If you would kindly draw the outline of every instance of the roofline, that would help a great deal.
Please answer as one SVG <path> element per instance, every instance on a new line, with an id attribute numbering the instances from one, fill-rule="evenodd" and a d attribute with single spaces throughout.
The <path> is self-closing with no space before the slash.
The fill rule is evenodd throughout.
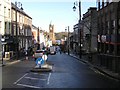
<path id="1" fill-rule="evenodd" d="M 11 2 L 11 8 L 15 10 L 17 9 L 17 11 L 30 18 L 31 19 L 33 18 L 28 15 L 22 10 L 15 6 L 15 4 Z"/>

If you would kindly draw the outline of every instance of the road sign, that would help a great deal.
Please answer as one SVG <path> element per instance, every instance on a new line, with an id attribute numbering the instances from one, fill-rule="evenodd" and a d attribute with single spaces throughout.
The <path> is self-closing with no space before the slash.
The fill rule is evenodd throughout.
<path id="1" fill-rule="evenodd" d="M 36 62 L 37 65 L 43 65 L 44 63 L 44 61 L 41 57 L 37 59 Z"/>
<path id="2" fill-rule="evenodd" d="M 46 61 L 47 59 L 47 55 L 43 55 L 42 58 L 42 59 Z"/>

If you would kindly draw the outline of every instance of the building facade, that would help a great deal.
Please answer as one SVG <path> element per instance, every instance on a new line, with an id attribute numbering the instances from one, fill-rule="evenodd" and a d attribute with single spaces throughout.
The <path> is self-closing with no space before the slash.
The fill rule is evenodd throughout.
<path id="1" fill-rule="evenodd" d="M 78 26 L 78 24 L 77 24 L 73 26 L 73 31 L 74 29 L 73 34 L 73 52 L 77 54 L 79 51 L 79 46 L 78 48 L 79 39 L 78 41 L 79 35 L 78 29 L 79 31 Z"/>
<path id="2" fill-rule="evenodd" d="M 37 35 L 38 32 L 38 27 L 37 27 L 33 25 L 32 24 L 32 28 L 33 38 L 34 44 L 38 43 L 38 38 L 37 40 L 38 34 Z"/>
<path id="3" fill-rule="evenodd" d="M 11 0 L 0 0 L 0 34 L 4 35 L 6 35 L 4 34 L 9 35 L 11 31 Z"/>
<path id="4" fill-rule="evenodd" d="M 95 7 L 90 7 L 86 13 L 84 14 L 83 15 L 82 23 L 83 31 L 83 37 L 82 35 L 83 41 L 83 48 L 82 49 L 87 53 L 92 53 L 97 52 L 97 8 Z"/>
<path id="5" fill-rule="evenodd" d="M 15 54 L 17 52 L 16 56 L 17 54 L 19 57 L 20 52 L 21 54 L 22 49 L 24 49 L 28 50 L 32 45 L 32 30 L 31 32 L 32 24 L 32 18 L 26 14 L 23 10 L 23 9 L 18 8 L 18 6 L 10 2 L 12 1 L 9 0 L 5 0 L 1 1 L 3 3 L 1 4 L 0 5 L 3 9 L 4 8 L 1 14 L 2 14 L 0 18 L 1 18 L 2 21 L 0 21 L 1 29 L 0 27 L 0 32 L 2 35 L 2 40 L 3 48 L 4 56 L 5 58 L 9 58 L 9 59 L 13 57 Z M 7 2 L 9 1 L 9 3 Z"/>
<path id="6" fill-rule="evenodd" d="M 4 54 L 7 54 L 8 51 L 12 51 L 10 48 L 11 42 L 12 44 L 11 30 L 11 0 L 0 0 L 0 33 L 2 36 L 2 40 L 1 38 L 2 42 L 2 46 L 4 46 L 2 48 L 4 57 L 8 57 Z"/>
<path id="7" fill-rule="evenodd" d="M 120 37 L 119 39 L 120 35 L 120 1 L 116 2 L 111 2 L 111 0 L 104 1 L 98 0 L 97 1 L 99 2 L 97 2 L 98 18 L 98 49 L 100 64 L 104 66 L 110 70 L 114 71 L 115 72 L 120 72 L 120 60 L 119 62 L 120 58 Z"/>

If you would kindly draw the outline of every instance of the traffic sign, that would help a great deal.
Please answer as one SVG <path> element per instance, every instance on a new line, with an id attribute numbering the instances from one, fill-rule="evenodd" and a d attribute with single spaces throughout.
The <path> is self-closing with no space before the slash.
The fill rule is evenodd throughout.
<path id="1" fill-rule="evenodd" d="M 44 63 L 44 61 L 41 57 L 37 59 L 36 62 L 37 65 L 43 65 Z"/>
<path id="2" fill-rule="evenodd" d="M 46 61 L 47 59 L 47 55 L 43 55 L 42 58 L 42 59 Z"/>

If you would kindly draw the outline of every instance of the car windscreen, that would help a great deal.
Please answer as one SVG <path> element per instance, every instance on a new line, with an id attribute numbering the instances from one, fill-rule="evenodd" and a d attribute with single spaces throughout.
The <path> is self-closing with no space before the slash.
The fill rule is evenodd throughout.
<path id="1" fill-rule="evenodd" d="M 36 51 L 36 53 L 43 53 L 43 51 Z"/>

